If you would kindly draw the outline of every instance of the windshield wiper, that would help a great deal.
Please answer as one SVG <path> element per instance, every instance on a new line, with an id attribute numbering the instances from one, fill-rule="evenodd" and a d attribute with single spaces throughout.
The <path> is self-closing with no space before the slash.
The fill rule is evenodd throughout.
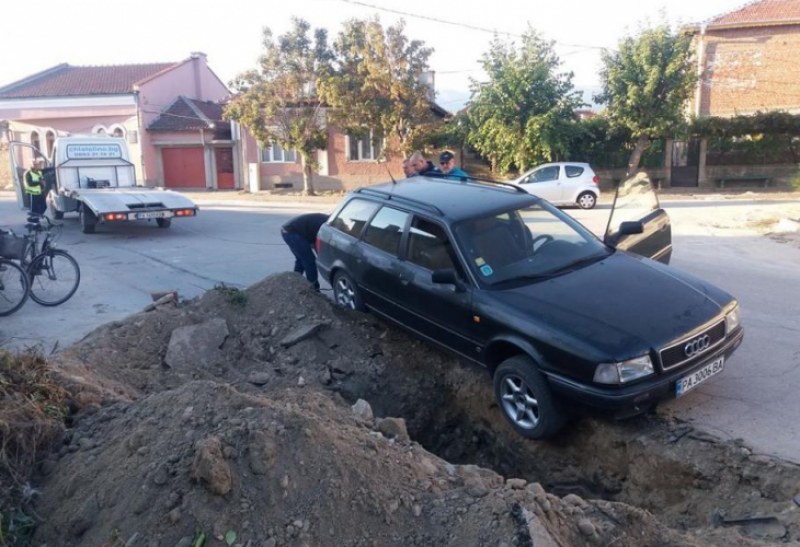
<path id="1" fill-rule="evenodd" d="M 610 254 L 606 252 L 601 252 L 601 253 L 590 255 L 568 263 L 565 265 L 549 272 L 552 274 L 557 275 L 578 269 L 581 266 L 599 261 L 607 257 Z"/>

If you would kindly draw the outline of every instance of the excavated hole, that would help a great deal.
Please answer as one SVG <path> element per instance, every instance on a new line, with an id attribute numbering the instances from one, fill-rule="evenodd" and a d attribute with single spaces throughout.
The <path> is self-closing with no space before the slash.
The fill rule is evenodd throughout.
<path id="1" fill-rule="evenodd" d="M 794 496 L 800 493 L 800 467 L 753 453 L 738 442 L 724 442 L 684 424 L 671 423 L 653 414 L 620 422 L 582 418 L 573 421 L 559 437 L 547 442 L 526 440 L 510 429 L 494 402 L 491 386 L 485 371 L 471 366 L 452 365 L 447 372 L 422 376 L 409 384 L 406 370 L 390 371 L 385 385 L 350 384 L 343 393 L 347 399 L 362 398 L 370 402 L 377 416 L 400 416 L 406 420 L 411 437 L 441 458 L 456 464 L 473 464 L 492 469 L 508 478 L 514 477 L 541 483 L 548 492 L 561 496 L 574 493 L 584 498 L 622 502 L 648 510 L 666 525 L 685 532 L 718 526 L 736 527 L 744 535 L 767 543 L 800 539 L 800 520 Z"/>

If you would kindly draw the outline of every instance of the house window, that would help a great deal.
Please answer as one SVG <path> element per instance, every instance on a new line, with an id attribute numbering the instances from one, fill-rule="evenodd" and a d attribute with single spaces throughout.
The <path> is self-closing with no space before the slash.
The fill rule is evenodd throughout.
<path id="1" fill-rule="evenodd" d="M 39 133 L 35 131 L 33 131 L 30 135 L 30 142 L 33 147 L 38 150 L 41 150 L 40 139 Z"/>
<path id="2" fill-rule="evenodd" d="M 296 150 L 285 150 L 276 143 L 274 141 L 270 146 L 261 149 L 261 163 L 296 163 Z"/>
<path id="3" fill-rule="evenodd" d="M 384 146 L 383 139 L 379 138 L 375 142 L 373 133 L 371 130 L 369 134 L 359 137 L 347 135 L 347 160 L 352 161 L 372 161 L 377 160 L 380 156 Z"/>
<path id="4" fill-rule="evenodd" d="M 46 131 L 46 137 L 47 153 L 48 157 L 53 157 L 53 152 L 55 137 L 55 133 L 51 130 Z"/>

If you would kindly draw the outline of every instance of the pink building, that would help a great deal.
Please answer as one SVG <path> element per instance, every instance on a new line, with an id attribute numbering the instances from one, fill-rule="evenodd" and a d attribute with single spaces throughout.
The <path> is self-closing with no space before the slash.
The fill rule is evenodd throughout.
<path id="1" fill-rule="evenodd" d="M 62 64 L 0 88 L 0 120 L 5 121 L 5 138 L 35 144 L 45 155 L 49 155 L 55 137 L 78 134 L 109 134 L 126 137 L 139 181 L 149 186 L 212 188 L 231 186 L 235 142 L 231 138 L 230 123 L 221 121 L 221 108 L 212 106 L 226 99 L 231 92 L 208 66 L 204 53 L 194 53 L 187 59 L 179 62 L 108 66 L 81 67 Z M 166 124 L 165 119 L 178 120 L 182 123 Z"/>

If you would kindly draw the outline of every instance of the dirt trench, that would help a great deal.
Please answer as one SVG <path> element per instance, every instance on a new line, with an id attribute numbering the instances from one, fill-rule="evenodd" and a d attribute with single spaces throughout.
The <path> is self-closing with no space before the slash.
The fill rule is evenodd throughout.
<path id="1" fill-rule="evenodd" d="M 583 498 L 619 502 L 647 510 L 668 527 L 725 546 L 730 541 L 756 545 L 790 544 L 800 546 L 800 465 L 756 453 L 739 440 L 725 441 L 684 423 L 649 414 L 622 421 L 576 417 L 558 437 L 550 441 L 530 441 L 517 435 L 504 420 L 494 401 L 490 378 L 483 368 L 450 360 L 449 366 L 431 371 L 427 363 L 405 363 L 402 368 L 388 370 L 383 382 L 372 390 L 363 384 L 346 382 L 338 388 L 349 400 L 366 399 L 379 415 L 400 416 L 407 421 L 410 436 L 431 452 L 453 464 L 476 465 L 493 470 L 503 476 L 539 483 L 550 493 L 563 497 L 572 494 Z"/>
<path id="2" fill-rule="evenodd" d="M 54 364 L 62 384 L 73 394 L 74 425 L 40 467 L 36 512 L 42 518 L 33 545 L 129 547 L 216 545 L 255 546 L 558 545 L 800 545 L 800 469 L 794 465 L 755 454 L 739 443 L 724 442 L 679 423 L 668 423 L 652 415 L 619 423 L 580 418 L 552 442 L 532 442 L 515 435 L 494 404 L 486 371 L 465 365 L 368 315 L 338 310 L 294 274 L 269 277 L 245 291 L 220 289 L 179 305 L 168 303 L 100 328 L 59 355 Z"/>

